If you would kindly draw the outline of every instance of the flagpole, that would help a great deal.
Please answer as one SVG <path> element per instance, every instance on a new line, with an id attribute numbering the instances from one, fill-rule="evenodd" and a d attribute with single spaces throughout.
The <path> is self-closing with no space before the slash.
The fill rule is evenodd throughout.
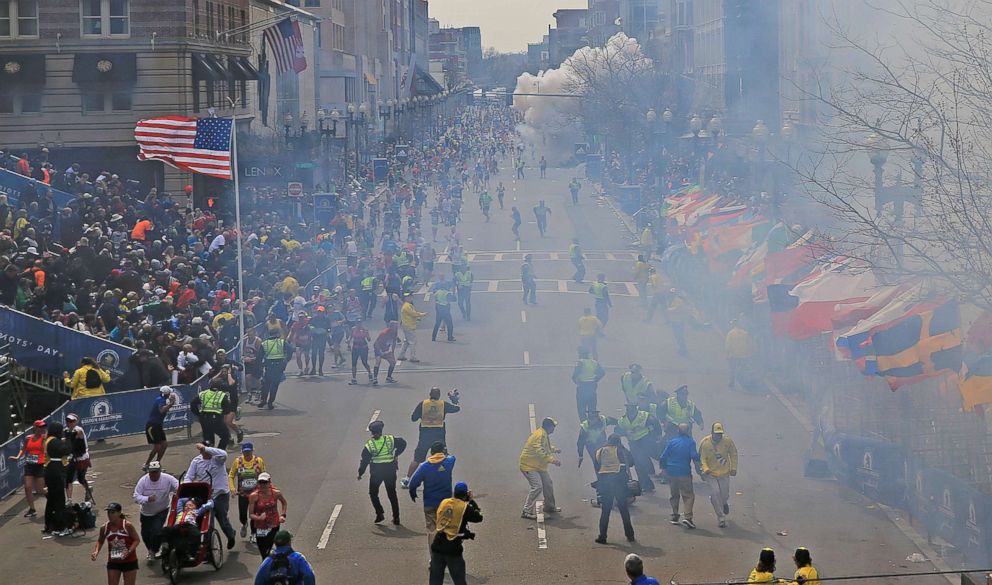
<path id="1" fill-rule="evenodd" d="M 238 276 L 237 280 L 238 292 L 238 299 L 241 305 L 239 313 L 239 327 L 240 331 L 239 342 L 246 336 L 244 315 L 247 305 L 245 299 L 243 285 L 243 265 L 242 246 L 243 232 L 241 222 L 239 178 L 236 132 L 236 119 L 232 117 L 231 142 L 235 203 L 236 247 Z"/>

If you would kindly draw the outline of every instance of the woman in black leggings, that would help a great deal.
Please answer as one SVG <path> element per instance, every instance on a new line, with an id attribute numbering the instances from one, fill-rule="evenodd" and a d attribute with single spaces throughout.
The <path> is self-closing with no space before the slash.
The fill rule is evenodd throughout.
<path id="1" fill-rule="evenodd" d="M 65 476 L 65 469 L 69 450 L 62 439 L 64 429 L 62 424 L 54 422 L 49 425 L 45 445 L 46 460 L 44 475 L 44 479 L 47 492 L 45 514 L 45 532 L 63 536 L 71 532 L 71 527 L 68 531 L 64 525 L 64 519 L 66 507 Z"/>

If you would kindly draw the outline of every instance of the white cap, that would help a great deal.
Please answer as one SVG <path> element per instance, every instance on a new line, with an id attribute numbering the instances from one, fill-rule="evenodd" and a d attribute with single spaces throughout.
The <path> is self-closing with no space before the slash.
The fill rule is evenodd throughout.
<path id="1" fill-rule="evenodd" d="M 258 475 L 258 481 L 271 481 L 271 476 L 268 472 L 264 472 Z"/>
<path id="2" fill-rule="evenodd" d="M 173 391 L 171 387 L 166 385 L 167 386 L 163 386 L 159 389 L 161 394 L 165 395 L 167 394 L 171 394 Z"/>

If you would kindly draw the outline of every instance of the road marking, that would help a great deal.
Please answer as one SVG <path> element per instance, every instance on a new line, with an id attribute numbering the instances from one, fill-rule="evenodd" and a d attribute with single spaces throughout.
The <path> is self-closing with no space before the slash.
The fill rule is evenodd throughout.
<path id="1" fill-rule="evenodd" d="M 494 261 L 502 261 L 503 259 L 503 253 L 496 253 L 494 257 Z"/>
<path id="2" fill-rule="evenodd" d="M 604 254 L 607 260 L 616 260 L 616 258 L 614 254 L 608 252 Z"/>
<path id="3" fill-rule="evenodd" d="M 370 420 L 369 419 L 369 424 L 376 421 L 379 417 L 381 412 L 380 410 L 375 410 L 372 414 Z"/>
<path id="4" fill-rule="evenodd" d="M 549 256 L 549 259 L 552 260 L 558 260 L 559 258 L 559 253 L 557 252 L 551 252 Z"/>
<path id="5" fill-rule="evenodd" d="M 536 429 L 536 416 L 535 405 L 532 403 L 528 405 L 528 410 L 530 427 L 530 431 L 533 433 Z"/>
<path id="6" fill-rule="evenodd" d="M 639 292 L 635 284 L 631 282 L 624 282 L 625 285 L 630 296 L 639 296 Z"/>
<path id="7" fill-rule="evenodd" d="M 328 522 L 325 527 L 320 539 L 317 544 L 317 548 L 321 550 L 325 549 L 334 526 L 342 508 L 342 504 L 337 504 L 333 509 Z"/>
<path id="8" fill-rule="evenodd" d="M 487 292 L 497 292 L 498 290 L 499 281 L 497 280 L 492 280 L 488 282 L 487 288 Z"/>
<path id="9" fill-rule="evenodd" d="M 530 356 L 529 351 L 524 351 L 523 354 L 523 359 L 524 365 L 529 365 L 530 363 Z"/>
<path id="10" fill-rule="evenodd" d="M 526 323 L 527 321 L 526 312 L 523 310 L 521 310 L 521 321 L 522 323 Z"/>
<path id="11" fill-rule="evenodd" d="M 558 288 L 558 292 L 568 292 L 567 281 L 563 280 L 558 280 L 557 283 Z"/>
<path id="12" fill-rule="evenodd" d="M 521 249 L 521 243 L 518 239 L 516 242 L 516 251 L 520 251 Z"/>

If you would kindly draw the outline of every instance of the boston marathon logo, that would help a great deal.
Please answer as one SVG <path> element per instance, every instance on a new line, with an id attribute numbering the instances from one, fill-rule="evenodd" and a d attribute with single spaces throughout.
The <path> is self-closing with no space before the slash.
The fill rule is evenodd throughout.
<path id="1" fill-rule="evenodd" d="M 100 366 L 100 367 L 117 375 L 123 374 L 123 372 L 120 368 L 121 359 L 120 355 L 116 350 L 107 348 L 103 350 L 97 355 L 96 360 Z"/>
<path id="2" fill-rule="evenodd" d="M 189 416 L 189 405 L 184 403 L 182 395 L 180 392 L 174 392 L 175 399 L 175 403 L 165 417 L 163 423 L 165 427 L 174 426 L 180 426 L 174 423 L 188 423 L 190 419 Z"/>
<path id="3" fill-rule="evenodd" d="M 123 414 L 114 413 L 112 403 L 107 399 L 98 399 L 91 404 L 90 409 L 90 416 L 82 418 L 81 424 L 84 425 L 89 433 L 117 433 L 118 429 L 117 424 L 124 418 Z"/>

